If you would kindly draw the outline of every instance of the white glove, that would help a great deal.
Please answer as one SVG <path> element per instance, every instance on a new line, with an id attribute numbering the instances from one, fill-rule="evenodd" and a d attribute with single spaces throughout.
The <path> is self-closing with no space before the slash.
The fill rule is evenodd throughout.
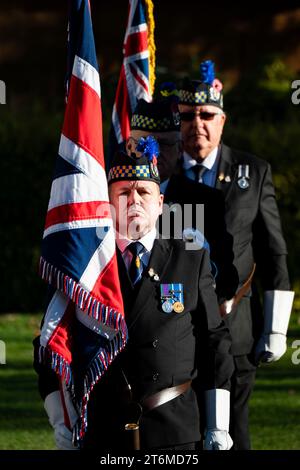
<path id="1" fill-rule="evenodd" d="M 204 450 L 228 450 L 233 446 L 233 442 L 229 434 L 230 401 L 230 392 L 223 389 L 213 389 L 205 392 L 206 423 L 207 421 L 204 444 Z"/>
<path id="2" fill-rule="evenodd" d="M 287 347 L 287 343 L 286 336 L 278 333 L 273 333 L 268 335 L 263 335 L 260 339 L 256 347 L 256 361 L 259 362 L 268 363 L 273 362 L 279 360 L 283 356 L 286 351 Z"/>
<path id="3" fill-rule="evenodd" d="M 66 424 L 60 423 L 62 424 L 57 424 L 54 428 L 54 432 L 56 447 L 60 450 L 76 450 L 76 449 L 73 444 L 72 439 L 73 441 L 73 433 L 64 425 Z"/>
<path id="4" fill-rule="evenodd" d="M 64 410 L 60 391 L 56 391 L 51 393 L 45 398 L 44 407 L 48 415 L 50 424 L 54 428 L 55 442 L 58 449 L 63 450 L 75 450 L 72 440 L 73 435 L 71 430 L 66 426 L 64 419 Z M 64 394 L 66 409 L 72 429 L 78 418 L 76 411 L 71 401 L 65 393 Z"/>
<path id="5" fill-rule="evenodd" d="M 259 340 L 255 350 L 255 358 L 256 362 L 264 362 L 268 363 L 279 360 L 283 356 L 287 349 L 286 342 L 286 335 L 293 302 L 294 295 L 294 291 L 282 291 L 276 290 L 274 291 L 266 291 L 264 294 L 264 332 Z"/>
<path id="6" fill-rule="evenodd" d="M 228 432 L 229 431 L 214 430 L 210 431 L 207 431 L 206 434 L 204 444 L 204 449 L 207 450 L 228 450 L 232 447 L 233 443 L 233 442 Z"/>

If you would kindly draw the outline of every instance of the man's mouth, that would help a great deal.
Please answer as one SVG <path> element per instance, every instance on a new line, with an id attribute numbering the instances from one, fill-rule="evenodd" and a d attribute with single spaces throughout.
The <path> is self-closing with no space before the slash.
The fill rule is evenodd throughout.
<path id="1" fill-rule="evenodd" d="M 141 216 L 143 215 L 143 211 L 139 208 L 135 207 L 130 207 L 128 210 L 128 217 L 132 218 Z"/>

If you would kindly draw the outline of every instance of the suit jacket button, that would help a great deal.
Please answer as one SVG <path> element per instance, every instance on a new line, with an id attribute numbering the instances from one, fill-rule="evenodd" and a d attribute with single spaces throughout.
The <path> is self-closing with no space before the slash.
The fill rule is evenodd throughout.
<path id="1" fill-rule="evenodd" d="M 153 377 L 153 381 L 157 381 L 159 376 L 159 373 L 154 373 L 152 379 Z"/>
<path id="2" fill-rule="evenodd" d="M 155 349 L 158 345 L 159 340 L 157 339 L 155 339 L 152 344 Z"/>

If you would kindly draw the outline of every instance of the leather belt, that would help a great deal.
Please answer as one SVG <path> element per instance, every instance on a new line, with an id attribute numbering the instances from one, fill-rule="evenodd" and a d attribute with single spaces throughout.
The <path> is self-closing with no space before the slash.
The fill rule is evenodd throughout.
<path id="1" fill-rule="evenodd" d="M 250 289 L 252 281 L 256 267 L 256 263 L 254 263 L 253 266 L 252 270 L 250 274 L 245 282 L 237 292 L 231 300 L 227 301 L 220 305 L 220 308 L 221 316 L 226 316 L 226 314 L 228 314 L 232 311 L 233 307 L 237 306 L 238 304 L 242 298 Z"/>
<path id="2" fill-rule="evenodd" d="M 182 384 L 164 389 L 140 401 L 140 405 L 141 404 L 144 411 L 149 411 L 170 401 L 184 393 L 190 388 L 192 382 L 191 380 Z"/>

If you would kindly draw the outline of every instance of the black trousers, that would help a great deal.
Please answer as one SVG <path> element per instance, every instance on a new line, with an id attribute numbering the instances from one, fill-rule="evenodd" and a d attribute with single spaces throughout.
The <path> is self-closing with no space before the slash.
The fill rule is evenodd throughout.
<path id="1" fill-rule="evenodd" d="M 232 377 L 231 382 L 230 426 L 230 434 L 234 443 L 232 450 L 250 450 L 251 446 L 249 431 L 249 406 L 248 406 L 251 393 L 253 389 L 256 371 L 256 367 L 251 360 L 250 355 L 234 356 L 235 371 Z"/>

